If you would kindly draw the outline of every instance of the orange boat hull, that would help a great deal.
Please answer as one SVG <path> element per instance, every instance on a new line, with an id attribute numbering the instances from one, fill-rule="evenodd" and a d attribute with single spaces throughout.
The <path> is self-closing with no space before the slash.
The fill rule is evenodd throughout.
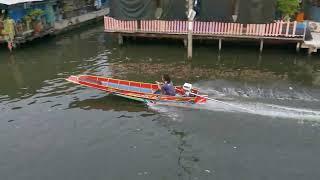
<path id="1" fill-rule="evenodd" d="M 104 91 L 112 94 L 131 99 L 145 102 L 149 102 L 156 103 L 160 101 L 170 102 L 189 103 L 196 103 L 194 104 L 205 103 L 207 100 L 207 96 L 198 96 L 188 97 L 184 96 L 185 92 L 182 87 L 178 86 L 175 87 L 178 96 L 170 96 L 158 94 L 154 93 L 159 90 L 157 84 L 146 83 L 131 81 L 110 78 L 104 77 L 85 75 L 80 75 L 78 76 L 71 76 L 65 80 L 70 82 L 92 88 Z M 198 94 L 198 89 L 192 89 L 192 94 Z"/>

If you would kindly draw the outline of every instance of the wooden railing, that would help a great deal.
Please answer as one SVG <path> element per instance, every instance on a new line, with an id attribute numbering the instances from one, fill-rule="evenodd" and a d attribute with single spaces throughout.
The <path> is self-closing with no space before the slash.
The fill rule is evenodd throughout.
<path id="1" fill-rule="evenodd" d="M 265 24 L 246 24 L 234 23 L 212 22 L 205 22 L 195 21 L 193 25 L 193 35 L 220 36 L 232 36 L 236 37 L 240 36 L 269 37 L 285 37 L 289 38 L 298 37 L 304 37 L 305 29 L 301 29 L 297 31 L 297 21 L 291 22 L 277 21 L 273 23 Z M 127 21 L 117 20 L 113 18 L 105 16 L 105 32 L 114 32 L 137 33 L 137 32 L 144 33 L 152 33 L 175 34 L 179 34 L 183 35 L 188 33 L 188 21 L 173 21 L 155 20 Z"/>
<path id="2" fill-rule="evenodd" d="M 117 20 L 106 16 L 104 19 L 105 31 L 110 32 L 123 32 L 121 31 L 128 32 L 137 32 L 138 30 L 138 22 L 136 21 L 127 21 Z"/>
<path id="3" fill-rule="evenodd" d="M 144 21 L 145 20 L 141 21 L 141 31 L 150 32 L 168 33 L 185 34 L 187 33 L 187 21 L 166 21 L 160 20 Z"/>

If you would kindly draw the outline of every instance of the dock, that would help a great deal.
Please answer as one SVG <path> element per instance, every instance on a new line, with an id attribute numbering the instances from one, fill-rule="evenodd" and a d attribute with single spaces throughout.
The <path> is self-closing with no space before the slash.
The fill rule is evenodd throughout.
<path id="1" fill-rule="evenodd" d="M 308 54 L 316 53 L 320 47 L 320 33 L 315 32 L 311 32 L 312 40 L 308 40 L 304 41 L 304 42 L 301 46 L 301 48 L 306 49 L 308 49 Z"/>
<path id="2" fill-rule="evenodd" d="M 1 36 L 1 33 L 0 36 L 0 44 L 8 44 L 8 49 L 11 51 L 16 47 L 22 44 L 38 39 L 42 38 L 46 36 L 51 36 L 71 30 L 80 26 L 87 23 L 99 20 L 103 20 L 103 17 L 109 13 L 109 9 L 110 8 L 106 7 L 99 10 L 94 11 L 85 13 L 86 14 L 81 14 L 78 16 L 71 17 L 67 19 L 63 19 L 59 21 L 53 22 L 55 23 L 51 26 L 46 25 L 42 30 L 37 32 L 32 28 L 28 29 L 27 30 L 25 26 L 16 26 L 15 29 L 15 35 L 13 40 L 9 42 L 5 39 L 5 36 Z"/>
<path id="3" fill-rule="evenodd" d="M 90 21 L 102 19 L 105 15 L 109 14 L 109 8 L 102 8 L 101 10 L 93 11 L 94 12 L 89 12 L 85 14 L 69 18 L 70 19 L 64 19 L 60 21 L 55 22 L 54 25 L 54 34 L 58 34 L 75 28 L 80 26 L 81 24 L 90 22 Z"/>
<path id="4" fill-rule="evenodd" d="M 256 41 L 260 43 L 259 50 L 262 53 L 265 40 L 266 41 L 279 41 L 292 43 L 296 43 L 299 48 L 304 41 L 306 28 L 303 23 L 293 22 L 276 21 L 268 24 L 247 24 L 235 23 L 213 22 L 189 21 L 185 20 L 177 21 L 153 20 L 134 20 L 130 21 L 118 20 L 111 17 L 105 16 L 104 21 L 104 28 L 106 33 L 114 34 L 118 39 L 119 45 L 123 44 L 123 37 L 131 36 L 132 37 L 157 38 L 171 38 L 184 40 L 183 41 L 186 47 L 188 43 L 188 33 L 190 29 L 192 34 L 192 39 L 200 39 L 219 40 L 218 50 L 221 51 L 223 40 L 242 41 Z"/>
<path id="5" fill-rule="evenodd" d="M 306 25 L 307 23 L 308 30 L 310 30 L 310 32 L 309 36 L 312 36 L 307 38 L 306 39 L 302 45 L 301 44 L 301 48 L 306 49 L 308 50 L 308 54 L 316 53 L 320 47 L 320 23 L 318 22 L 311 21 L 307 21 Z"/>

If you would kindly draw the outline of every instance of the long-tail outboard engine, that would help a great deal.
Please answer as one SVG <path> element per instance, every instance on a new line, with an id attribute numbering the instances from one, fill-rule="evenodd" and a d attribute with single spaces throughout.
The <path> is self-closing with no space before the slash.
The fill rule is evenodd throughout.
<path id="1" fill-rule="evenodd" d="M 183 86 L 183 90 L 185 91 L 185 95 L 187 96 L 191 96 L 192 94 L 192 84 L 188 83 L 185 83 Z"/>

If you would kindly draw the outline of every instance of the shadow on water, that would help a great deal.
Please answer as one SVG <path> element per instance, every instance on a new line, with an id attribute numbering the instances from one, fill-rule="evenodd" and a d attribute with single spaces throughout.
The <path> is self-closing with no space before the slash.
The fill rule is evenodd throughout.
<path id="1" fill-rule="evenodd" d="M 146 106 L 145 104 L 130 100 L 124 98 L 111 95 L 110 95 L 95 99 L 89 99 L 77 101 L 70 103 L 68 109 L 76 108 L 80 108 L 86 110 L 93 110 L 91 109 L 107 111 L 113 110 L 116 111 L 139 112 L 142 112 L 146 110 Z"/>

